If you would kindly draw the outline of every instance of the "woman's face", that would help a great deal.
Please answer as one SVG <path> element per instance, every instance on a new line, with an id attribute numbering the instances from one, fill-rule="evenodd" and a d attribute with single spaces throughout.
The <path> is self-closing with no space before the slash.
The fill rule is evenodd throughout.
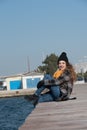
<path id="1" fill-rule="evenodd" d="M 60 70 L 65 70 L 66 68 L 66 62 L 62 60 L 60 61 L 59 62 L 58 66 Z"/>

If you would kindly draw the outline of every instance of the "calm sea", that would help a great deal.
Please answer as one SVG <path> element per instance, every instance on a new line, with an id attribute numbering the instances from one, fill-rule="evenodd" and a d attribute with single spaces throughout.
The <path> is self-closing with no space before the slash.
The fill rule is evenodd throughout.
<path id="1" fill-rule="evenodd" d="M 34 108 L 34 106 L 26 100 L 25 101 L 24 97 L 13 97 L 9 98 L 0 98 L 0 130 L 18 130 L 19 126 L 21 126 L 25 120 L 27 116 L 31 113 Z"/>

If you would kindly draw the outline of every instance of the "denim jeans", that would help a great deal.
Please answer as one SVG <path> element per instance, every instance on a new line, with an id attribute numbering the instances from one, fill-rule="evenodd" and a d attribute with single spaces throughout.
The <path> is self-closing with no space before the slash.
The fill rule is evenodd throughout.
<path id="1" fill-rule="evenodd" d="M 42 102 L 53 101 L 58 98 L 60 97 L 60 90 L 59 86 L 49 86 L 50 93 L 49 91 L 49 93 L 43 94 L 41 96 L 41 92 L 46 88 L 44 85 L 42 86 L 38 89 L 36 90 L 35 95 L 39 96 L 39 102 Z M 44 77 L 44 81 L 46 79 L 50 80 L 53 79 L 50 75 L 45 75 Z"/>
<path id="2" fill-rule="evenodd" d="M 54 100 L 60 97 L 60 88 L 59 91 L 57 91 L 58 89 L 55 89 L 58 87 L 57 85 L 56 88 L 54 89 L 55 91 L 50 91 L 49 93 L 41 94 L 39 97 L 39 101 L 37 102 L 43 102 L 56 101 Z M 54 86 L 53 85 L 53 87 L 54 87 Z"/>
<path id="3" fill-rule="evenodd" d="M 41 93 L 46 87 L 44 85 L 42 86 L 38 89 L 36 90 L 35 95 L 39 96 Z M 46 79 L 51 80 L 52 78 L 52 76 L 48 74 L 45 74 L 43 80 L 48 80 Z"/>

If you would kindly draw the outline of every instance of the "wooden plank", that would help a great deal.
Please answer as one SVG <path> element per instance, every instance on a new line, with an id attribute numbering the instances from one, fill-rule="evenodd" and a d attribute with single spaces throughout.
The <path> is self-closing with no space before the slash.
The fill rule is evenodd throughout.
<path id="1" fill-rule="evenodd" d="M 77 99 L 75 100 L 71 100 L 60 102 L 55 102 L 39 103 L 34 110 L 27 118 L 24 123 L 19 129 L 20 130 L 84 130 L 82 129 L 87 130 L 87 84 L 83 85 L 75 85 L 74 90 L 72 94 L 72 96 L 77 96 Z"/>

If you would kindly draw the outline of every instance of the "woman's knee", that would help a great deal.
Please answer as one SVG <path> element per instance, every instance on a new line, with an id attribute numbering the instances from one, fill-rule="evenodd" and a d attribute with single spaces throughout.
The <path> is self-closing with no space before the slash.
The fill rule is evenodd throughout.
<path id="1" fill-rule="evenodd" d="M 60 97 L 60 88 L 57 86 L 52 86 L 51 88 L 51 92 L 54 98 L 56 99 L 56 98 Z"/>

